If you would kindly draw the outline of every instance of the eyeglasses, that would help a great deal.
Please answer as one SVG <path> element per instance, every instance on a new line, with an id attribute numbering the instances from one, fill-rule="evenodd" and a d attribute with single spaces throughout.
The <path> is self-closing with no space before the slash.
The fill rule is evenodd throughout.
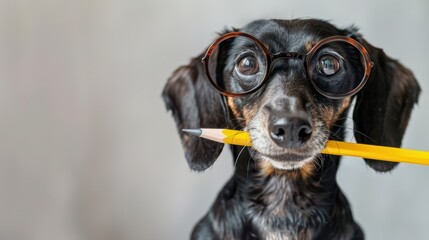
<path id="1" fill-rule="evenodd" d="M 230 32 L 218 38 L 208 49 L 202 60 L 207 77 L 213 86 L 224 95 L 234 97 L 241 96 L 255 92 L 263 86 L 267 81 L 275 60 L 280 59 L 297 59 L 303 62 L 306 76 L 317 91 L 328 98 L 339 99 L 356 94 L 365 84 L 369 77 L 373 64 L 370 59 L 368 52 L 360 43 L 350 37 L 342 36 L 332 36 L 315 43 L 307 54 L 302 54 L 295 52 L 283 52 L 272 54 L 266 44 L 252 35 L 241 32 Z M 225 81 L 226 77 L 231 80 Z"/>

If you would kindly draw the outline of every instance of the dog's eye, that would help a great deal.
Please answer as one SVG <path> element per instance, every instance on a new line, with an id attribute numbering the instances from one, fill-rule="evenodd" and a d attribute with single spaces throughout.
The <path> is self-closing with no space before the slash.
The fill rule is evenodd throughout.
<path id="1" fill-rule="evenodd" d="M 328 76 L 333 75 L 340 69 L 340 64 L 339 60 L 335 57 L 331 55 L 324 55 L 320 57 L 320 58 L 317 65 L 320 72 L 323 74 Z"/>
<path id="2" fill-rule="evenodd" d="M 259 69 L 259 67 L 258 60 L 253 56 L 245 56 L 238 61 L 236 65 L 236 68 L 240 74 L 247 75 L 253 75 L 257 73 Z"/>

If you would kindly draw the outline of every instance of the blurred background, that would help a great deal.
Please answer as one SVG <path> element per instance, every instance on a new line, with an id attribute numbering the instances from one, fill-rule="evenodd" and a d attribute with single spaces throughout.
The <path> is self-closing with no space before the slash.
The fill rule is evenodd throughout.
<path id="1" fill-rule="evenodd" d="M 383 49 L 392 57 L 398 59 L 413 71 L 423 89 L 419 105 L 415 108 L 403 143 L 403 147 L 429 150 L 428 106 L 429 72 L 428 60 L 429 52 L 429 2 L 425 0 L 299 1 L 284 0 L 250 1 L 219 1 L 197 0 L 169 1 L 128 0 L 116 1 L 86 0 L 64 1 L 42 0 L 0 0 L 0 240 L 61 240 L 174 239 L 188 239 L 192 227 L 208 210 L 218 192 L 232 173 L 232 161 L 229 151 L 225 151 L 215 164 L 203 174 L 190 171 L 184 158 L 173 120 L 161 101 L 161 91 L 167 79 L 175 68 L 188 62 L 190 58 L 202 52 L 224 27 L 240 27 L 252 20 L 262 18 L 323 18 L 340 27 L 355 24 L 370 43 Z M 429 239 L 427 217 L 429 213 L 429 167 L 401 164 L 391 173 L 377 174 L 359 159 L 346 157 L 340 168 L 338 179 L 352 206 L 355 218 L 362 226 L 368 239 Z"/>

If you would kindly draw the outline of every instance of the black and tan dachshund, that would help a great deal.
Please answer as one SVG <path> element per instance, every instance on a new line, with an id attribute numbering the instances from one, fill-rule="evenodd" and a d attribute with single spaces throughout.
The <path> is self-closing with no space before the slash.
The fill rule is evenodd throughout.
<path id="1" fill-rule="evenodd" d="M 221 191 L 210 210 L 194 228 L 191 239 L 364 239 L 363 231 L 354 220 L 347 200 L 336 182 L 336 174 L 340 161 L 339 157 L 319 153 L 329 139 L 343 140 L 345 131 L 345 121 L 353 104 L 354 135 L 357 142 L 390 146 L 400 146 L 413 106 L 417 102 L 420 91 L 419 85 L 410 70 L 386 55 L 382 50 L 371 45 L 360 35 L 355 27 L 340 29 L 325 21 L 310 19 L 290 20 L 260 20 L 252 22 L 242 28 L 226 31 L 213 43 L 206 53 L 192 59 L 189 65 L 178 68 L 164 87 L 163 98 L 168 109 L 172 111 L 190 169 L 202 171 L 214 164 L 224 145 L 185 134 L 183 128 L 231 128 L 249 131 L 253 143 L 252 147 L 246 148 L 231 146 L 235 169 L 232 177 Z M 369 166 L 379 172 L 389 171 L 395 167 L 396 163 L 364 159 Z"/>

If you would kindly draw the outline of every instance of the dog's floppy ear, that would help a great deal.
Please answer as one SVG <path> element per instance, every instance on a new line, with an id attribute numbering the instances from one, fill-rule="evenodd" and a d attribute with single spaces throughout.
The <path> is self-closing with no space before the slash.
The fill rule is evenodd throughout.
<path id="1" fill-rule="evenodd" d="M 420 90 L 419 86 L 411 71 L 395 60 L 387 56 L 382 49 L 376 48 L 361 38 L 359 40 L 369 52 L 371 59 L 374 63 L 370 76 L 365 86 L 357 95 L 356 103 L 353 117 L 355 124 L 355 137 L 357 142 L 371 144 L 399 147 L 409 120 L 414 104 L 417 103 Z M 397 163 L 365 159 L 366 163 L 375 170 L 381 172 L 385 172 L 390 170 L 395 167 Z"/>
<path id="2" fill-rule="evenodd" d="M 198 171 L 202 171 L 211 166 L 217 158 L 221 152 L 224 144 L 219 143 L 193 136 L 188 135 L 183 133 L 181 129 L 188 128 L 192 129 L 197 128 L 222 128 L 226 127 L 225 114 L 225 107 L 223 104 L 221 96 L 210 84 L 205 75 L 203 65 L 201 61 L 202 56 L 190 60 L 189 65 L 178 68 L 169 79 L 164 88 L 162 95 L 167 108 L 172 111 L 185 153 L 185 156 L 191 169 Z"/>

